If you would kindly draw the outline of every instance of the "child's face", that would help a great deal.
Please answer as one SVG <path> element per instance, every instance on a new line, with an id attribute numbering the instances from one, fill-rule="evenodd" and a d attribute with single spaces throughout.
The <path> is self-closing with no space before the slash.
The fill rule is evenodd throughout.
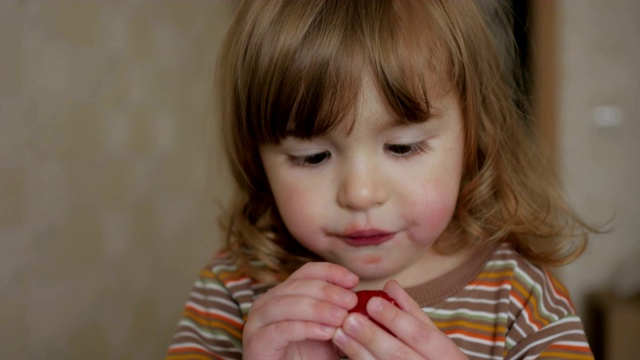
<path id="1" fill-rule="evenodd" d="M 360 276 L 361 280 L 377 286 L 392 278 L 408 285 L 428 279 L 442 262 L 442 257 L 434 252 L 432 245 L 443 233 L 451 219 L 455 209 L 462 172 L 464 135 L 460 105 L 453 92 L 432 99 L 432 119 L 419 124 L 401 125 L 388 109 L 374 86 L 367 79 L 363 86 L 355 124 L 350 133 L 339 127 L 330 133 L 308 140 L 287 137 L 279 145 L 269 144 L 261 146 L 260 153 L 280 214 L 290 233 L 304 246 L 328 261 L 343 265 Z"/>

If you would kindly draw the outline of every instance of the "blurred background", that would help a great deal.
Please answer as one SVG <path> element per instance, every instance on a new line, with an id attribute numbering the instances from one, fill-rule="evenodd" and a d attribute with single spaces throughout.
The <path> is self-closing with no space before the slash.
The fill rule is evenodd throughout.
<path id="1" fill-rule="evenodd" d="M 0 0 L 0 348 L 5 359 L 162 359 L 197 271 L 221 244 L 215 219 L 229 192 L 229 175 L 222 166 L 213 120 L 213 65 L 219 43 L 237 3 L 232 0 L 135 0 L 110 2 L 93 0 Z M 638 348 L 632 337 L 640 331 L 640 311 L 637 299 L 640 286 L 640 124 L 637 119 L 640 108 L 640 1 L 628 0 L 532 0 L 527 13 L 535 22 L 531 32 L 532 94 L 542 130 L 554 146 L 561 180 L 571 202 L 589 222 L 609 225 L 611 232 L 594 237 L 586 254 L 575 263 L 557 270 L 572 292 L 577 308 L 596 337 L 598 358 L 622 359 Z"/>

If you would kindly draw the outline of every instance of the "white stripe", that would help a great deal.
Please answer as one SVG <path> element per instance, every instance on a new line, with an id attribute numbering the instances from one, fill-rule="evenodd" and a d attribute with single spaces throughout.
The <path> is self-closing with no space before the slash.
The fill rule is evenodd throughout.
<path id="1" fill-rule="evenodd" d="M 499 247 L 495 252 L 495 254 L 505 254 L 513 256 L 517 253 L 510 247 L 510 245 L 504 243 L 499 246 Z"/>
<path id="2" fill-rule="evenodd" d="M 237 266 L 233 264 L 217 264 L 211 268 L 211 271 L 217 275 L 218 275 L 219 272 L 237 272 L 238 270 Z"/>
<path id="3" fill-rule="evenodd" d="M 494 254 L 498 255 L 502 255 L 515 256 L 516 254 L 515 252 L 510 249 L 506 248 L 502 248 L 504 249 L 498 249 Z"/>
<path id="4" fill-rule="evenodd" d="M 188 300 L 187 305 L 207 314 L 212 314 L 219 315 L 223 317 L 230 318 L 237 322 L 241 324 L 244 323 L 242 319 L 229 313 L 222 311 L 219 310 L 215 308 L 209 308 L 203 307 L 197 304 L 190 301 L 189 302 Z"/>
<path id="5" fill-rule="evenodd" d="M 445 300 L 445 301 L 450 303 L 459 302 L 467 302 L 471 303 L 484 304 L 493 305 L 501 303 L 509 304 L 509 300 L 505 298 L 501 298 L 496 301 L 497 300 L 489 299 L 483 299 L 473 298 L 463 297 L 465 298 L 459 297 L 452 297 Z"/>
<path id="6" fill-rule="evenodd" d="M 496 267 L 508 269 L 513 269 L 517 267 L 517 260 L 513 259 L 494 259 L 486 262 L 485 267 L 486 268 L 491 268 Z"/>
<path id="7" fill-rule="evenodd" d="M 195 288 L 208 289 L 213 289 L 226 293 L 230 292 L 223 285 L 215 280 L 197 280 L 195 283 Z"/>
<path id="8" fill-rule="evenodd" d="M 586 345 L 584 341 L 571 341 L 565 340 L 567 341 L 560 341 L 553 343 L 557 345 L 578 346 L 584 346 Z"/>
<path id="9" fill-rule="evenodd" d="M 232 307 L 236 307 L 236 303 L 225 298 L 222 298 L 214 296 L 207 296 L 201 293 L 195 291 L 191 293 L 191 297 L 201 300 L 228 306 Z"/>
<path id="10" fill-rule="evenodd" d="M 470 357 L 486 359 L 498 360 L 502 360 L 502 356 L 494 356 L 488 355 L 481 353 L 470 351 L 466 349 L 461 349 L 464 353 Z"/>
<path id="11" fill-rule="evenodd" d="M 539 327 L 533 324 L 529 316 L 529 314 L 513 296 L 510 296 L 511 302 L 515 304 L 518 308 L 520 310 L 521 310 L 519 314 L 521 314 L 520 318 L 524 319 L 525 324 L 529 326 L 532 331 L 533 332 L 538 331 Z"/>
<path id="12" fill-rule="evenodd" d="M 481 339 L 474 337 L 465 335 L 463 334 L 456 333 L 448 335 L 449 338 L 454 339 L 461 339 L 466 341 L 472 343 L 480 344 L 490 346 L 499 346 L 503 348 L 504 346 L 504 342 L 502 341 L 492 341 Z"/>
<path id="13" fill-rule="evenodd" d="M 566 306 L 561 309 L 565 312 L 565 315 L 569 315 L 566 311 L 567 308 L 573 310 L 573 307 L 568 298 L 565 296 L 560 295 L 556 290 L 556 289 L 550 277 L 546 274 L 544 274 L 547 281 L 551 290 L 550 293 L 545 295 L 550 296 L 552 295 Z"/>
<path id="14" fill-rule="evenodd" d="M 241 352 L 241 350 L 234 348 L 225 348 L 217 347 L 207 348 L 197 343 L 189 342 L 185 343 L 182 343 L 173 345 L 169 347 L 170 350 L 173 349 L 184 347 L 192 347 L 200 349 L 207 352 L 211 352 L 224 359 L 228 359 L 232 360 L 236 357 L 223 357 L 217 353 L 218 351 Z"/>
<path id="15" fill-rule="evenodd" d="M 229 346 L 233 346 L 233 343 L 229 341 L 229 336 L 212 334 L 204 332 L 200 332 L 198 327 L 195 327 L 191 324 L 187 322 L 181 322 L 180 325 L 191 328 L 193 332 L 186 331 L 182 331 L 175 334 L 174 338 L 183 337 L 194 338 L 192 339 L 199 340 L 204 339 L 209 340 L 224 341 L 229 343 Z M 213 347 L 207 346 L 206 349 L 209 350 L 219 350 L 236 349 L 235 347 L 229 347 L 221 346 Z M 185 344 L 191 344 L 189 343 L 182 342 L 171 346 L 173 347 L 186 346 Z M 236 351 L 240 351 L 239 349 Z M 228 350 L 233 351 L 235 350 Z"/>
<path id="16" fill-rule="evenodd" d="M 522 338 L 526 337 L 527 334 L 526 333 L 520 326 L 518 323 L 514 323 L 512 326 L 512 328 L 516 330 Z M 509 336 L 510 338 L 512 337 L 510 336 Z"/>
<path id="17" fill-rule="evenodd" d="M 244 279 L 230 280 L 225 282 L 226 287 L 229 288 L 230 288 L 243 285 L 247 285 L 251 283 L 251 280 L 248 278 L 242 278 Z"/>
<path id="18" fill-rule="evenodd" d="M 429 314 L 435 314 L 439 315 L 448 316 L 462 314 L 469 316 L 476 316 L 491 319 L 493 320 L 498 319 L 506 318 L 506 313 L 492 313 L 481 311 L 476 311 L 463 308 L 459 309 L 451 310 L 440 309 L 426 308 L 422 309 Z"/>
<path id="19" fill-rule="evenodd" d="M 544 295 L 546 301 L 554 308 L 557 313 L 561 313 L 556 317 L 561 318 L 572 313 L 566 309 L 573 309 L 570 305 L 556 293 L 554 288 L 550 281 L 550 279 L 545 277 L 546 281 L 549 285 L 549 286 L 545 288 Z M 560 303 L 564 303 L 564 307 L 562 304 Z M 551 296 L 552 296 L 553 294 L 553 300 Z"/>
<path id="20" fill-rule="evenodd" d="M 242 295 L 253 295 L 253 291 L 249 289 L 244 289 L 246 290 L 234 291 L 233 293 L 236 298 Z"/>
<path id="21" fill-rule="evenodd" d="M 495 292 L 506 289 L 508 290 L 512 287 L 510 283 L 506 283 L 508 284 L 503 284 L 499 286 L 476 285 L 466 285 L 463 290 L 475 291 L 479 290 L 480 291 Z"/>
<path id="22" fill-rule="evenodd" d="M 539 282 L 535 281 L 521 268 L 517 268 L 515 272 L 516 277 L 522 277 L 529 286 L 531 286 L 530 291 L 535 294 L 544 294 L 545 292 Z M 555 314 L 546 307 L 542 297 L 538 297 L 534 297 L 539 300 L 538 303 L 538 307 L 542 316 L 545 318 L 552 318 L 551 322 L 558 320 L 559 316 Z M 546 277 L 542 276 L 543 282 Z M 552 306 L 556 307 L 556 305 L 552 303 Z"/>
<path id="23" fill-rule="evenodd" d="M 195 333 L 183 331 L 178 333 L 177 333 L 175 337 L 185 337 L 194 339 L 193 341 L 189 341 L 183 342 L 176 344 L 171 345 L 170 348 L 193 346 L 201 349 L 206 350 L 213 352 L 222 351 L 236 352 L 238 353 L 242 352 L 242 348 L 238 348 L 231 342 L 230 342 L 228 337 L 220 336 L 211 336 L 210 334 L 202 333 Z M 222 345 L 212 346 L 207 344 L 206 346 L 201 344 L 202 339 L 208 340 L 225 341 L 230 345 L 226 346 Z"/>
<path id="24" fill-rule="evenodd" d="M 520 359 L 524 353 L 525 353 L 530 349 L 542 343 L 547 343 L 552 344 L 553 342 L 552 340 L 562 336 L 573 334 L 577 334 L 584 335 L 584 331 L 575 329 L 577 330 L 569 330 L 564 332 L 553 334 L 546 338 L 536 341 L 532 343 L 528 346 L 524 348 L 518 353 L 511 358 Z M 586 343 L 583 344 L 586 345 Z"/>
<path id="25" fill-rule="evenodd" d="M 511 331 L 508 334 L 505 340 L 509 347 L 510 348 L 514 347 L 517 343 L 513 336 L 512 333 L 516 330 L 518 334 L 520 339 L 524 339 L 527 335 L 517 323 L 513 323 Z"/>

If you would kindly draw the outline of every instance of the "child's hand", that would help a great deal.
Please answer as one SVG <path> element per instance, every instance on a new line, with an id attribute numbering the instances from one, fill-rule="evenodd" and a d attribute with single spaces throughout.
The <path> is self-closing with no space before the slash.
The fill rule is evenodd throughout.
<path id="1" fill-rule="evenodd" d="M 354 360 L 371 359 L 467 359 L 466 355 L 456 346 L 454 342 L 438 329 L 414 300 L 394 281 L 389 281 L 383 289 L 399 304 L 400 308 L 381 298 L 374 298 L 366 305 L 369 316 L 387 328 L 393 335 L 384 330 L 362 315 L 355 313 L 349 315 L 341 328 L 334 335 L 333 342 L 345 355 Z"/>
<path id="2" fill-rule="evenodd" d="M 341 266 L 327 263 L 310 263 L 303 266 L 282 283 L 278 285 L 257 299 L 250 309 L 243 333 L 243 359 L 338 359 L 338 351 L 330 341 L 337 328 L 341 326 L 351 308 L 357 303 L 357 296 L 350 290 L 358 284 L 358 277 Z"/>

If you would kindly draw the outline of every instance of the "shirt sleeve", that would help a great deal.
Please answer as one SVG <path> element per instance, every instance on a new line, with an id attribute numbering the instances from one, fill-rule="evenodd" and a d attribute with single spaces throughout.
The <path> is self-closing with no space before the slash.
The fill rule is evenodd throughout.
<path id="1" fill-rule="evenodd" d="M 229 283 L 223 277 L 230 278 L 228 270 L 221 274 L 219 268 L 225 268 L 225 264 L 219 264 L 203 269 L 194 284 L 184 308 L 166 357 L 167 360 L 188 359 L 242 359 L 242 331 L 244 324 L 244 318 L 243 311 L 234 293 L 235 289 L 228 287 Z M 245 296 L 248 290 L 244 289 Z"/>
<path id="2" fill-rule="evenodd" d="M 512 307 L 510 314 L 513 318 L 506 340 L 507 344 L 505 359 L 594 359 L 587 341 L 581 320 L 575 313 L 567 291 L 558 279 L 544 268 L 537 268 L 536 271 L 518 275 L 520 279 L 518 286 L 514 286 L 511 293 Z"/>

